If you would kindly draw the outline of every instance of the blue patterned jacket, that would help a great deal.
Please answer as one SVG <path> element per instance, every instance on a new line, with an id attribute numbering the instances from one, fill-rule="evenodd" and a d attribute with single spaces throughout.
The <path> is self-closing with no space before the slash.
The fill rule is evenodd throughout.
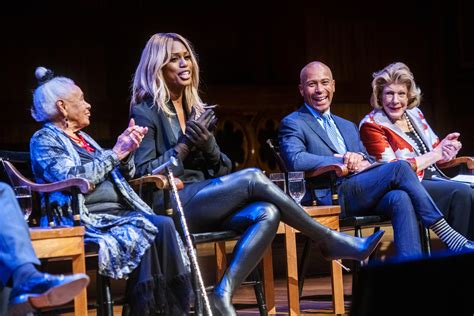
<path id="1" fill-rule="evenodd" d="M 139 197 L 133 190 L 119 171 L 128 177 L 134 176 L 134 170 L 133 158 L 125 163 L 120 162 L 113 150 L 104 150 L 89 136 L 85 132 L 80 132 L 81 136 L 99 152 L 93 161 L 82 165 L 80 157 L 69 137 L 60 129 L 51 123 L 47 123 L 34 134 L 30 141 L 30 149 L 33 172 L 38 183 L 45 183 L 58 181 L 76 177 L 82 177 L 95 184 L 102 182 L 110 175 L 119 193 L 130 207 L 130 211 L 119 215 L 102 213 L 97 214 L 89 213 L 85 205 L 83 195 L 79 193 L 79 205 L 82 223 L 86 229 L 85 241 L 99 244 L 99 273 L 116 279 L 126 277 L 139 263 L 141 258 L 153 241 L 158 229 L 140 213 L 152 214 L 152 210 Z M 55 224 L 66 225 L 72 225 L 71 195 L 66 192 L 54 192 L 48 197 L 53 209 Z M 42 226 L 48 222 L 43 215 Z"/>

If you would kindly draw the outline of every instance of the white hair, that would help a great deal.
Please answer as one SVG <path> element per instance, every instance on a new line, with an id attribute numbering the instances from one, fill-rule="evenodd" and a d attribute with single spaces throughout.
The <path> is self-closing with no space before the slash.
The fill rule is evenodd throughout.
<path id="1" fill-rule="evenodd" d="M 33 93 L 33 105 L 31 109 L 31 114 L 34 119 L 39 122 L 45 122 L 50 121 L 59 114 L 56 103 L 59 99 L 65 98 L 70 94 L 72 86 L 76 85 L 71 79 L 64 77 L 54 77 L 48 81 L 46 77 L 51 75 L 51 71 L 43 67 L 37 67 L 35 73 L 37 79 L 40 83 Z"/>

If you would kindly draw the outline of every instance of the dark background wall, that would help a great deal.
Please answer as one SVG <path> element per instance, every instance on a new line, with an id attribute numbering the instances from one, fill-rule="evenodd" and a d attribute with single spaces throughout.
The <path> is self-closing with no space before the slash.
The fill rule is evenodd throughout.
<path id="1" fill-rule="evenodd" d="M 31 7 L 18 3 L 15 9 L 2 10 L 0 22 L 0 149 L 27 149 L 30 136 L 40 126 L 30 117 L 31 93 L 35 86 L 34 71 L 36 66 L 43 65 L 76 81 L 92 105 L 92 125 L 86 130 L 103 145 L 113 145 L 117 135 L 126 127 L 128 116 L 129 90 L 131 78 L 147 39 L 156 32 L 177 32 L 189 39 L 194 45 L 200 59 L 203 97 L 208 103 L 219 103 L 218 114 L 221 120 L 218 135 L 221 145 L 236 162 L 236 167 L 256 165 L 269 170 L 273 169 L 263 145 L 265 138 L 274 136 L 279 120 L 302 103 L 297 88 L 299 71 L 308 62 L 316 59 L 325 62 L 332 68 L 337 87 L 333 107 L 335 113 L 357 122 L 370 110 L 369 102 L 371 74 L 394 61 L 404 61 L 412 70 L 424 96 L 421 107 L 435 131 L 441 138 L 449 131 L 461 131 L 464 146 L 461 154 L 474 154 L 474 140 L 472 130 L 472 99 L 474 67 L 472 4 L 466 0 L 450 1 L 449 6 L 436 2 L 424 3 L 402 0 L 390 3 L 352 2 L 315 3 L 294 1 L 290 4 L 246 4 L 242 3 L 206 5 L 201 3 L 141 1 L 119 7 L 104 1 L 77 1 L 67 4 L 44 2 Z M 53 6 L 68 6 L 52 11 Z"/>

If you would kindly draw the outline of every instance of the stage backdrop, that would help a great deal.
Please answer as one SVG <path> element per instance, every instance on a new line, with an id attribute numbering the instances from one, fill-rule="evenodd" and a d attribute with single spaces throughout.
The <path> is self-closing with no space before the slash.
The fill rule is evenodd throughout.
<path id="1" fill-rule="evenodd" d="M 36 66 L 42 65 L 71 78 L 84 90 L 86 98 L 92 105 L 92 125 L 86 130 L 103 145 L 111 146 L 127 124 L 131 78 L 147 39 L 156 32 L 178 32 L 192 41 L 199 56 L 204 101 L 218 104 L 219 125 L 217 134 L 221 147 L 233 158 L 236 169 L 255 165 L 271 172 L 276 168 L 264 144 L 267 138 L 275 137 L 280 119 L 300 105 L 301 101 L 297 87 L 300 69 L 309 61 L 320 60 L 331 66 L 337 83 L 332 111 L 357 123 L 370 109 L 369 103 L 371 74 L 392 62 L 401 61 L 410 66 L 423 92 L 422 108 L 433 128 L 441 137 L 452 130 L 462 132 L 463 154 L 474 154 L 472 126 L 472 95 L 474 72 L 472 40 L 473 20 L 468 17 L 472 4 L 460 0 L 446 6 L 435 3 L 422 4 L 404 0 L 396 6 L 380 3 L 373 5 L 369 2 L 323 4 L 318 6 L 304 2 L 275 6 L 216 5 L 204 7 L 200 4 L 178 4 L 138 1 L 125 7 L 113 8 L 105 1 L 77 1 L 74 7 L 59 13 L 39 4 L 34 7 L 19 7 L 15 15 L 5 16 L 8 12 L 4 10 L 0 22 L 1 47 L 0 100 L 2 111 L 0 118 L 0 149 L 27 150 L 29 138 L 39 125 L 30 118 L 31 92 L 35 87 L 34 71 Z"/>

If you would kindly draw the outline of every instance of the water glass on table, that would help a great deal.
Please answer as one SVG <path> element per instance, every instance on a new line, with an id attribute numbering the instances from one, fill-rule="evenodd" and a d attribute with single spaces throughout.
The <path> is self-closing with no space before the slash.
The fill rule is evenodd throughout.
<path id="1" fill-rule="evenodd" d="M 284 192 L 286 193 L 287 192 L 286 187 L 285 173 L 272 173 L 269 175 L 269 179 L 275 184 Z"/>
<path id="2" fill-rule="evenodd" d="M 31 188 L 28 186 L 14 186 L 13 188 L 18 202 L 23 213 L 25 221 L 28 222 L 30 216 L 32 212 L 32 201 Z"/>
<path id="3" fill-rule="evenodd" d="M 300 203 L 306 192 L 304 176 L 304 172 L 296 171 L 298 172 L 288 172 L 288 192 L 290 196 L 294 199 L 296 203 L 300 204 Z"/>

